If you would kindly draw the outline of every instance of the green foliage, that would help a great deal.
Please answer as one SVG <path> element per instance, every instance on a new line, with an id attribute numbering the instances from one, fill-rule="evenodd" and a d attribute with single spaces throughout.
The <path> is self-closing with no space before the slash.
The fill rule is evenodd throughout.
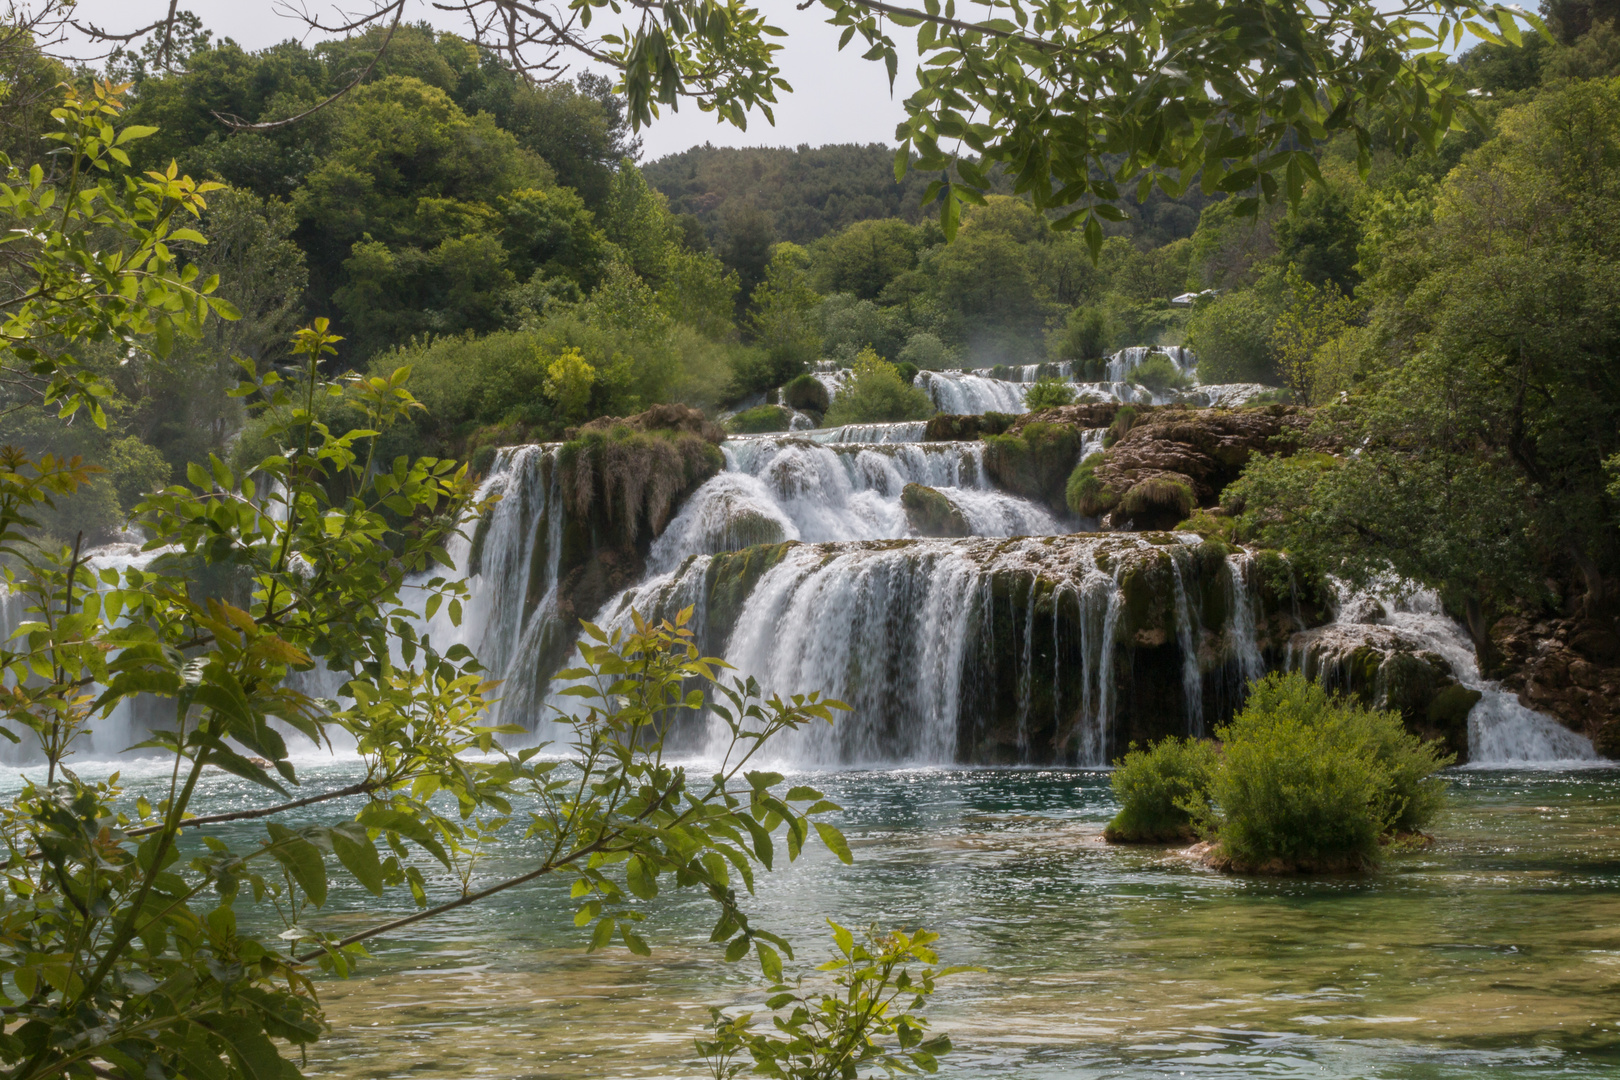
<path id="1" fill-rule="evenodd" d="M 1271 348 L 1272 328 L 1277 313 L 1252 289 L 1228 292 L 1198 304 L 1189 321 L 1187 343 L 1197 357 L 1199 381 L 1208 384 L 1233 383 L 1272 383 L 1277 377 Z"/>
<path id="2" fill-rule="evenodd" d="M 1101 360 L 1107 353 L 1110 339 L 1106 318 L 1100 310 L 1091 307 L 1073 309 L 1066 317 L 1061 334 L 1054 341 L 1052 352 L 1054 358 L 1074 361 L 1077 376 L 1089 368 L 1086 362 Z"/>
<path id="3" fill-rule="evenodd" d="M 1031 412 L 1047 408 L 1072 404 L 1077 393 L 1071 383 L 1054 377 L 1040 377 L 1027 391 L 1025 401 L 1026 410 Z"/>
<path id="4" fill-rule="evenodd" d="M 780 386 L 803 372 L 821 356 L 822 340 L 817 318 L 821 300 L 809 283 L 809 255 L 796 244 L 775 244 L 764 270 L 764 280 L 753 290 L 747 330 L 760 347 L 758 355 L 739 357 L 732 388 L 733 395 L 739 397 Z"/>
<path id="5" fill-rule="evenodd" d="M 791 410 L 777 405 L 765 404 L 736 414 L 726 421 L 727 430 L 739 434 L 749 434 L 787 431 L 790 427 L 792 416 Z"/>
<path id="6" fill-rule="evenodd" d="M 1165 842 L 1195 838 L 1191 808 L 1206 801 L 1219 763 L 1219 752 L 1208 740 L 1168 738 L 1141 750 L 1133 742 L 1128 753 L 1116 763 L 1109 782 L 1122 807 L 1106 828 L 1103 836 L 1111 842 Z"/>
<path id="7" fill-rule="evenodd" d="M 785 982 L 779 959 L 762 957 L 762 965 L 775 981 L 765 1005 L 776 1014 L 772 1034 L 754 1030 L 752 1012 L 729 1016 L 716 1007 L 711 1009 L 713 1037 L 697 1040 L 697 1048 L 717 1080 L 727 1080 L 745 1074 L 795 1080 L 877 1075 L 866 1070 L 880 1069 L 888 1075 L 937 1072 L 938 1058 L 953 1049 L 947 1035 L 928 1036 L 926 1018 L 920 1015 L 940 978 L 984 969 L 961 966 L 934 968 L 939 959 L 932 947 L 938 936 L 926 930 L 881 932 L 872 928 L 859 940 L 848 930 L 829 920 L 839 954 L 815 970 L 833 973 L 833 992 L 806 990 L 802 976 Z M 905 965 L 912 963 L 927 965 L 915 972 Z M 753 1065 L 738 1060 L 745 1052 Z"/>
<path id="8" fill-rule="evenodd" d="M 1300 403 L 1322 403 L 1329 389 L 1337 389 L 1341 381 L 1334 370 L 1346 362 L 1340 354 L 1345 347 L 1342 340 L 1361 313 L 1361 305 L 1344 295 L 1332 279 L 1320 286 L 1312 283 L 1299 268 L 1290 265 L 1287 278 L 1289 298 L 1273 325 L 1270 344 L 1279 371 L 1286 385 Z"/>
<path id="9" fill-rule="evenodd" d="M 782 399 L 785 404 L 800 411 L 812 411 L 824 414 L 830 405 L 830 397 L 824 384 L 812 375 L 807 373 L 795 377 L 782 387 Z"/>
<path id="10" fill-rule="evenodd" d="M 936 411 L 926 391 L 903 382 L 897 369 L 868 348 L 862 351 L 855 359 L 850 376 L 833 400 L 824 418 L 825 425 L 838 426 L 853 423 L 867 423 L 925 419 Z"/>
<path id="11" fill-rule="evenodd" d="M 1166 353 L 1152 353 L 1126 372 L 1126 381 L 1141 385 L 1158 392 L 1188 389 L 1192 382 Z"/>
<path id="12" fill-rule="evenodd" d="M 1098 517 L 1112 510 L 1119 498 L 1096 477 L 1095 470 L 1103 461 L 1103 454 L 1095 453 L 1076 465 L 1065 483 L 1065 503 L 1071 511 L 1083 517 Z"/>
<path id="13" fill-rule="evenodd" d="M 936 334 L 926 331 L 918 331 L 911 334 L 895 359 L 897 363 L 912 365 L 920 370 L 939 371 L 959 366 L 960 359 L 954 350 L 945 344 Z"/>
<path id="14" fill-rule="evenodd" d="M 822 347 L 828 357 L 850 365 L 862 351 L 870 348 L 885 360 L 897 358 L 907 340 L 908 329 L 903 314 L 894 308 L 882 307 L 870 300 L 859 299 L 843 294 L 836 294 L 823 299 L 820 309 Z"/>
<path id="15" fill-rule="evenodd" d="M 920 231 L 900 220 L 889 218 L 857 222 L 819 242 L 815 248 L 813 282 L 820 293 L 845 293 L 863 300 L 876 300 L 894 278 L 915 266 L 922 238 Z"/>
<path id="16" fill-rule="evenodd" d="M 1064 505 L 1065 489 L 1080 448 L 1080 433 L 1071 425 L 1036 421 L 1026 424 L 1015 433 L 984 434 L 986 470 L 1001 488 L 1024 497 L 1041 501 L 1058 510 Z"/>
<path id="17" fill-rule="evenodd" d="M 1205 825 L 1212 827 L 1225 855 L 1239 867 L 1314 870 L 1360 869 L 1378 864 L 1380 838 L 1390 832 L 1422 829 L 1444 805 L 1445 782 L 1433 774 L 1452 760 L 1404 730 L 1397 713 L 1370 710 L 1330 694 L 1320 685 L 1297 673 L 1270 675 L 1254 683 L 1244 709 L 1217 733 L 1224 744 L 1223 761 L 1210 790 L 1212 810 L 1201 811 Z"/>

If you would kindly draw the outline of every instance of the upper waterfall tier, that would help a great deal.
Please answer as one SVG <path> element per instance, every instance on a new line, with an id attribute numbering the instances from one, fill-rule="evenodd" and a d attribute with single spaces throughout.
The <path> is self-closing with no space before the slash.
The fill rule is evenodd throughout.
<path id="1" fill-rule="evenodd" d="M 901 497 L 908 483 L 936 489 L 961 513 L 972 536 L 1048 535 L 1062 530 L 1051 513 L 1031 501 L 993 490 L 985 473 L 983 443 L 821 443 L 793 437 L 734 438 L 723 446 L 727 468 L 698 489 L 652 547 L 648 562 L 653 572 L 672 569 L 689 555 L 737 550 L 754 544 L 796 540 L 813 542 L 902 538 L 911 531 Z"/>

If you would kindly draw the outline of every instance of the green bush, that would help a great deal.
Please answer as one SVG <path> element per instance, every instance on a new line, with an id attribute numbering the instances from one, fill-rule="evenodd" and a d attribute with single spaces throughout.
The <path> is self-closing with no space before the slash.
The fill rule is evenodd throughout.
<path id="1" fill-rule="evenodd" d="M 830 397 L 825 385 L 811 374 L 805 373 L 794 378 L 782 387 L 782 402 L 792 408 L 801 411 L 812 411 L 825 414 L 830 404 Z"/>
<path id="2" fill-rule="evenodd" d="M 1070 311 L 1061 330 L 1051 342 L 1051 352 L 1054 358 L 1075 361 L 1078 368 L 1079 362 L 1100 360 L 1105 357 L 1108 350 L 1110 336 L 1105 315 L 1096 308 L 1086 307 Z"/>
<path id="3" fill-rule="evenodd" d="M 1117 494 L 1108 489 L 1095 475 L 1095 470 L 1104 460 L 1102 453 L 1094 453 L 1075 466 L 1065 485 L 1065 501 L 1070 510 L 1083 517 L 1099 517 L 1111 510 L 1118 501 Z"/>
<path id="4" fill-rule="evenodd" d="M 1380 838 L 1390 833 L 1415 831 L 1430 822 L 1444 803 L 1444 781 L 1433 775 L 1453 760 L 1405 730 L 1397 713 L 1372 710 L 1336 696 L 1298 673 L 1273 674 L 1254 683 L 1245 708 L 1217 733 L 1225 744 L 1224 761 L 1210 789 L 1211 806 L 1198 815 L 1218 839 L 1222 855 L 1236 868 L 1287 872 L 1360 869 L 1377 865 Z"/>
<path id="5" fill-rule="evenodd" d="M 1129 751 L 1117 764 L 1110 783 L 1122 806 L 1103 833 L 1110 843 L 1187 841 L 1196 837 L 1191 808 L 1206 800 L 1219 764 L 1219 753 L 1210 741 L 1169 737 L 1142 751 L 1133 742 Z"/>
<path id="6" fill-rule="evenodd" d="M 898 363 L 910 363 L 923 370 L 943 370 L 959 366 L 961 362 L 960 356 L 936 335 L 926 331 L 919 331 L 911 335 L 896 357 Z"/>
<path id="7" fill-rule="evenodd" d="M 792 411 L 779 405 L 765 404 L 733 415 L 726 423 L 727 428 L 731 433 L 744 434 L 780 432 L 789 430 L 792 418 Z"/>
<path id="8" fill-rule="evenodd" d="M 834 399 L 825 415 L 825 425 L 838 426 L 853 423 L 869 423 L 926 419 L 936 411 L 926 391 L 904 382 L 895 366 L 882 359 L 868 347 L 856 358 L 850 378 Z"/>
<path id="9" fill-rule="evenodd" d="M 1189 322 L 1188 344 L 1199 359 L 1198 377 L 1203 383 L 1274 383 L 1278 378 L 1270 340 L 1277 312 L 1263 298 L 1251 290 L 1227 293 L 1197 306 Z"/>
<path id="10" fill-rule="evenodd" d="M 1132 368 L 1126 377 L 1127 381 L 1144 386 L 1154 391 L 1183 390 L 1191 386 L 1191 381 L 1167 354 L 1153 353 Z"/>
<path id="11" fill-rule="evenodd" d="M 1074 402 L 1076 394 L 1075 388 L 1068 382 L 1053 377 L 1041 377 L 1030 387 L 1025 399 L 1025 408 L 1031 412 L 1043 409 L 1068 405 Z"/>

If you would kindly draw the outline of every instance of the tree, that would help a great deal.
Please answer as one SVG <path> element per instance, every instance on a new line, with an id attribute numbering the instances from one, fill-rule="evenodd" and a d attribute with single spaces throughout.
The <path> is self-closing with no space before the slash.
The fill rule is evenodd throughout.
<path id="1" fill-rule="evenodd" d="M 814 282 L 821 293 L 849 293 L 858 299 L 875 300 L 894 278 L 915 266 L 919 242 L 918 231 L 905 222 L 893 219 L 879 219 L 858 222 L 821 241 L 815 251 Z"/>
<path id="2" fill-rule="evenodd" d="M 1321 400 L 1323 379 L 1318 369 L 1321 362 L 1338 360 L 1332 351 L 1360 313 L 1360 305 L 1342 294 L 1332 280 L 1319 287 L 1307 279 L 1292 265 L 1287 274 L 1288 302 L 1273 324 L 1269 343 L 1277 369 L 1296 400 L 1302 403 L 1317 403 Z"/>
<path id="3" fill-rule="evenodd" d="M 1435 146 L 1470 104 L 1444 49 L 1470 32 L 1489 43 L 1520 42 L 1519 23 L 1538 24 L 1519 8 L 1473 0 L 1415 0 L 1394 11 L 1353 4 L 1312 5 L 1301 0 L 1259 5 L 1106 2 L 1099 6 L 1034 10 L 1022 0 L 998 0 L 982 20 L 946 7 L 897 5 L 876 0 L 820 0 L 832 24 L 844 28 L 841 46 L 860 36 L 867 56 L 896 74 L 899 52 L 891 28 L 914 29 L 920 87 L 906 101 L 895 168 L 944 172 L 923 194 L 925 203 L 939 198 L 941 225 L 953 236 L 965 203 L 980 203 L 998 167 L 1041 209 L 1064 209 L 1059 226 L 1079 228 L 1094 253 L 1102 246 L 1104 223 L 1125 216 L 1113 203 L 1129 184 L 1142 196 L 1153 186 L 1174 197 L 1198 177 L 1205 191 L 1241 194 L 1244 211 L 1285 198 L 1295 203 L 1316 175 L 1315 148 L 1338 132 L 1350 134 L 1365 165 L 1377 138 Z M 620 74 L 632 123 L 638 127 L 685 100 L 740 127 L 755 110 L 767 118 L 786 84 L 775 61 L 780 31 L 756 8 L 741 4 L 722 18 L 698 3 L 645 12 L 623 31 L 594 42 L 583 31 L 610 0 L 577 0 L 537 8 L 519 0 L 474 0 L 462 7 L 472 41 L 497 53 L 513 71 L 555 80 L 561 53 L 613 66 Z M 309 28 L 374 31 L 385 50 L 404 12 L 405 0 L 392 0 L 328 25 L 318 10 L 301 15 Z M 161 36 L 157 59 L 169 60 L 178 17 L 172 8 L 147 29 Z"/>

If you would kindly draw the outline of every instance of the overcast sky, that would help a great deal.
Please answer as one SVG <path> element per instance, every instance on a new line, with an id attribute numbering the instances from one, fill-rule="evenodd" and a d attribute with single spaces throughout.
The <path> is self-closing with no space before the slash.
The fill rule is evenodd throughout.
<path id="1" fill-rule="evenodd" d="M 747 132 L 719 122 L 690 104 L 675 114 L 667 111 L 642 135 L 645 161 L 707 142 L 729 146 L 782 145 L 879 142 L 892 145 L 895 126 L 902 117 L 901 101 L 914 87 L 914 59 L 903 56 L 894 95 L 889 90 L 883 64 L 862 60 L 854 42 L 844 53 L 836 49 L 840 28 L 828 27 L 816 11 L 798 12 L 791 0 L 763 0 L 762 6 L 774 23 L 790 33 L 778 58 L 783 77 L 795 88 L 775 110 L 776 125 L 768 125 L 762 116 L 751 116 Z M 181 6 L 196 13 L 218 37 L 229 36 L 248 49 L 259 49 L 299 34 L 304 28 L 294 19 L 278 13 L 274 0 L 181 0 Z M 156 19 L 168 6 L 160 0 L 77 0 L 78 18 L 108 29 L 131 29 Z M 426 0 L 413 0 L 407 20 L 426 20 L 444 29 L 462 30 L 454 15 L 433 10 Z M 330 10 L 322 0 L 307 0 L 312 12 Z M 368 0 L 356 0 L 344 7 L 361 10 Z M 897 39 L 909 45 L 909 36 Z"/>

